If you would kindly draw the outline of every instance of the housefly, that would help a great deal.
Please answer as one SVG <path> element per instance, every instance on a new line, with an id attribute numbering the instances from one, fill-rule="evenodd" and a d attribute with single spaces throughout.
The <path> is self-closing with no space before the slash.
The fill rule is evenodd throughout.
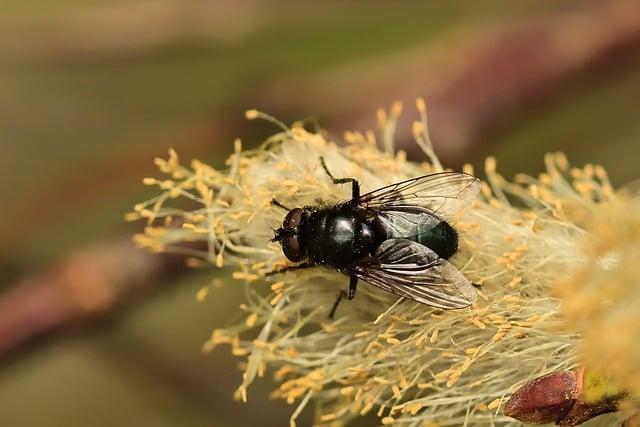
<path id="1" fill-rule="evenodd" d="M 337 270 L 350 277 L 348 292 L 341 292 L 331 312 L 331 318 L 343 296 L 350 300 L 354 298 L 359 279 L 396 295 L 431 306 L 443 309 L 455 309 L 469 306 L 476 300 L 477 294 L 473 284 L 448 260 L 458 251 L 458 233 L 448 221 L 452 216 L 470 203 L 480 191 L 480 180 L 468 174 L 448 172 L 430 174 L 389 185 L 360 196 L 360 183 L 354 178 L 334 178 L 324 160 L 320 158 L 321 165 L 334 184 L 352 184 L 352 198 L 329 206 L 309 206 L 290 209 L 273 199 L 274 204 L 289 211 L 273 240 L 279 242 L 287 259 L 298 264 L 279 271 L 322 266 Z"/>

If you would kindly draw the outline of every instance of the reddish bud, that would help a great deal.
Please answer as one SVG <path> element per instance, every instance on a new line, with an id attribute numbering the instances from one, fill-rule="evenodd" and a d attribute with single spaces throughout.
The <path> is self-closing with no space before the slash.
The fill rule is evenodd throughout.
<path id="1" fill-rule="evenodd" d="M 586 402 L 584 396 L 585 392 L 584 385 L 585 374 L 584 369 L 579 369 L 575 372 L 569 371 L 555 372 L 545 375 L 525 384 L 512 395 L 505 407 L 505 414 L 524 422 L 536 424 L 549 423 L 555 423 L 562 426 L 577 426 L 601 414 L 617 411 L 618 402 L 627 395 L 623 393 L 601 394 L 601 400 Z M 594 391 L 602 391 L 604 385 L 596 381 L 592 387 L 597 390 L 589 390 L 592 395 Z M 602 380 L 602 376 L 594 376 L 592 373 L 591 377 Z M 605 391 L 610 389 L 604 386 Z"/>
<path id="2" fill-rule="evenodd" d="M 527 383 L 515 392 L 508 401 L 504 411 L 506 415 L 528 423 L 543 423 L 560 422 L 569 414 L 579 394 L 576 373 L 569 371 L 560 371 L 545 375 Z"/>

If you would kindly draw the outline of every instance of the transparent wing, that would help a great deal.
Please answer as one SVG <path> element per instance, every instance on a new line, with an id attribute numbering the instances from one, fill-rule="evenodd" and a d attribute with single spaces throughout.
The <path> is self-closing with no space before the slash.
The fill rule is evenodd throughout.
<path id="1" fill-rule="evenodd" d="M 417 236 L 438 225 L 442 219 L 429 212 L 408 212 L 400 210 L 383 210 L 375 213 L 377 220 L 385 231 L 387 238 L 404 238 L 412 240 L 416 240 Z"/>
<path id="2" fill-rule="evenodd" d="M 360 197 L 357 204 L 364 209 L 374 211 L 379 215 L 381 211 L 385 211 L 385 215 L 394 216 L 396 212 L 400 212 L 418 217 L 422 215 L 439 218 L 444 221 L 471 203 L 480 191 L 481 185 L 478 179 L 468 174 L 449 172 L 442 172 L 419 177 L 377 189 Z M 415 222 L 421 219 L 416 217 Z"/>
<path id="3" fill-rule="evenodd" d="M 444 309 L 455 309 L 467 307 L 475 302 L 477 298 L 476 290 L 468 279 L 456 268 L 427 247 L 415 242 L 405 239 L 389 239 L 382 243 L 376 252 L 371 262 L 353 267 L 350 273 L 354 274 L 359 278 L 384 290 L 403 297 L 428 305 Z"/>

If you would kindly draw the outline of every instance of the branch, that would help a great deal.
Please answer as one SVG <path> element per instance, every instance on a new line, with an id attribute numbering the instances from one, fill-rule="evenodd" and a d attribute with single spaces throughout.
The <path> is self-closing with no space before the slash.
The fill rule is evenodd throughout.
<path id="1" fill-rule="evenodd" d="M 169 277 L 182 271 L 184 263 L 180 257 L 154 254 L 137 249 L 129 239 L 121 237 L 107 239 L 79 250 L 63 261 L 42 272 L 18 282 L 0 296 L 0 359 L 39 338 L 104 316 L 141 293 L 155 288 Z"/>

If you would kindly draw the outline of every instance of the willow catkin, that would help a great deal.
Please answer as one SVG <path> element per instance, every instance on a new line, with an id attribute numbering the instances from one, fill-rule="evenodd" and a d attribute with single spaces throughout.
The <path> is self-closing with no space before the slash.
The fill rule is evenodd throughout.
<path id="1" fill-rule="evenodd" d="M 246 287 L 245 319 L 230 328 L 216 329 L 204 346 L 205 352 L 220 344 L 230 345 L 232 353 L 245 359 L 243 379 L 235 397 L 246 401 L 250 384 L 268 370 L 280 385 L 272 395 L 295 405 L 291 424 L 309 401 L 316 402 L 316 424 L 343 424 L 355 417 L 376 413 L 382 424 L 421 426 L 431 422 L 443 425 L 519 424 L 500 413 L 507 396 L 525 381 L 551 371 L 571 369 L 579 362 L 580 335 L 576 332 L 587 323 L 577 299 L 598 299 L 574 290 L 577 270 L 589 275 L 593 254 L 584 246 L 592 234 L 586 228 L 612 206 L 622 203 L 601 168 L 572 169 L 562 153 L 545 156 L 546 172 L 538 177 L 520 175 L 511 183 L 498 174 L 493 158 L 486 161 L 487 180 L 476 202 L 452 221 L 461 234 L 459 253 L 451 260 L 472 282 L 481 284 L 479 301 L 467 310 L 441 311 L 387 294 L 363 283 L 355 300 L 341 304 L 334 321 L 326 317 L 339 291 L 347 286 L 348 279 L 335 271 L 317 268 L 264 277 L 266 273 L 287 265 L 279 245 L 270 241 L 285 212 L 270 203 L 273 198 L 290 207 L 336 202 L 349 198 L 350 186 L 333 185 L 318 160 L 323 155 L 335 176 L 357 177 L 364 192 L 442 168 L 431 150 L 426 123 L 414 125 L 415 138 L 432 161 L 423 163 L 409 162 L 402 151 L 393 152 L 393 131 L 398 114 L 380 114 L 382 143 L 372 133 L 346 132 L 346 145 L 338 145 L 321 132 L 311 133 L 298 124 L 283 129 L 255 150 L 243 151 L 238 140 L 224 170 L 216 170 L 196 160 L 184 167 L 173 150 L 167 160 L 155 160 L 164 178 L 145 180 L 145 184 L 159 187 L 159 195 L 136 206 L 129 219 L 146 219 L 145 232 L 134 236 L 137 244 L 155 251 L 184 252 L 194 265 L 204 262 L 216 267 L 233 266 L 233 280 Z M 574 302 L 570 314 L 575 329 L 565 329 L 560 309 L 562 296 Z M 253 282 L 268 281 L 271 293 L 260 292 Z M 246 117 L 272 119 L 254 109 Z M 178 199 L 187 199 L 195 208 L 185 211 Z M 591 285 L 598 289 L 606 281 L 594 279 Z"/>

